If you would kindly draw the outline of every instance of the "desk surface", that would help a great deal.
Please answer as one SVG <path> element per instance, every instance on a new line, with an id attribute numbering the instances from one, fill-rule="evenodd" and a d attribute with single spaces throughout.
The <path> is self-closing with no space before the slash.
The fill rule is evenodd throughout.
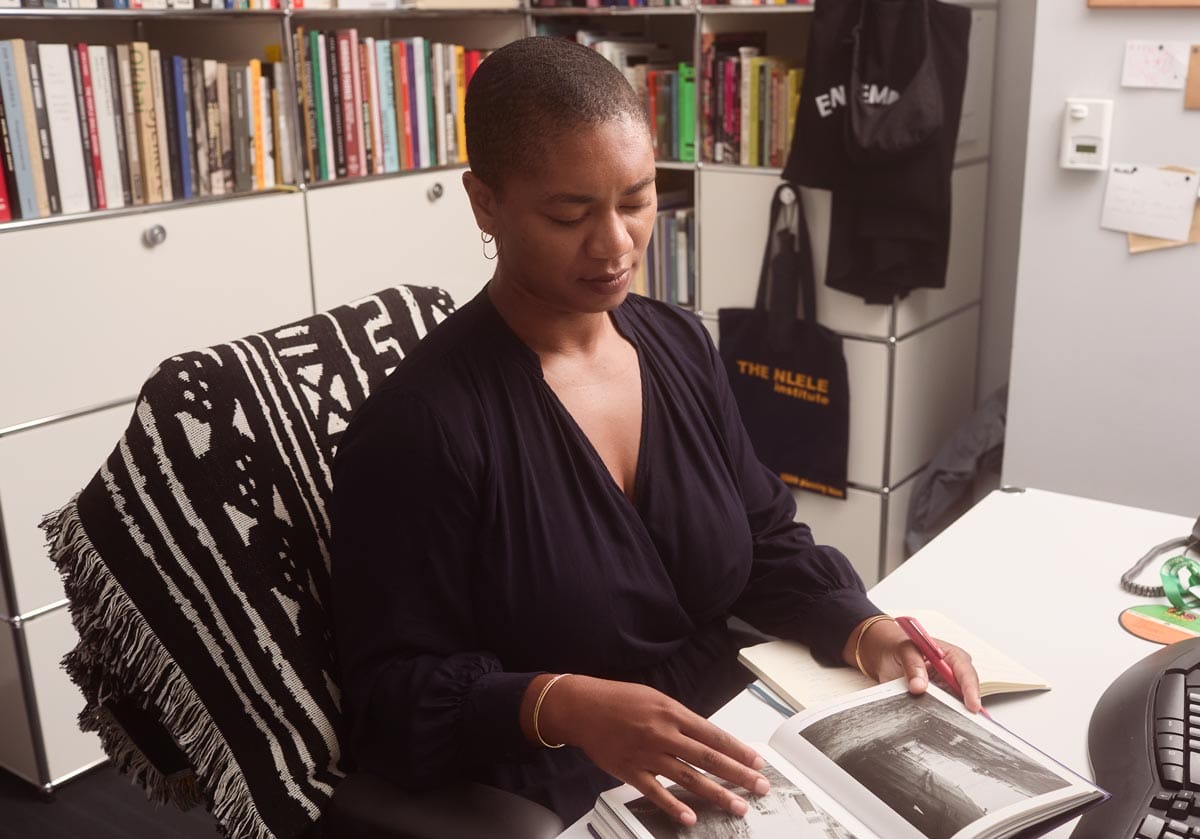
<path id="1" fill-rule="evenodd" d="M 1091 778 L 1086 739 L 1092 709 L 1104 690 L 1126 667 L 1160 647 L 1127 634 L 1116 619 L 1127 606 L 1151 601 L 1126 594 L 1119 586 L 1120 575 L 1153 545 L 1191 532 L 1192 519 L 1036 490 L 1015 493 L 995 491 L 869 592 L 880 608 L 897 613 L 920 608 L 934 608 L 1044 677 L 1053 686 L 1051 691 L 992 697 L 984 702 L 997 720 L 1079 773 Z M 765 741 L 783 718 L 744 692 L 713 716 L 714 721 L 742 739 Z M 586 839 L 590 836 L 581 821 L 562 834 L 562 839 Z M 1069 824 L 1048 836 L 1065 839 L 1073 828 Z"/>

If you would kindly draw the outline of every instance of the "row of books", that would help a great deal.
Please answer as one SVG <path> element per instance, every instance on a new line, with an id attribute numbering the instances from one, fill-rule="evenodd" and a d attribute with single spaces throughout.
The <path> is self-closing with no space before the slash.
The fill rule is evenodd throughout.
<path id="1" fill-rule="evenodd" d="M 390 40 L 362 37 L 354 27 L 325 32 L 298 27 L 293 39 L 302 123 L 303 165 L 308 181 L 324 181 L 466 162 L 464 109 L 466 85 L 488 52 L 453 44 L 432 42 L 420 36 Z"/>
<path id="2" fill-rule="evenodd" d="M 0 0 L 0 8 L 71 9 L 132 9 L 155 10 L 173 9 L 200 10 L 222 9 L 226 10 L 339 9 L 361 10 L 370 9 L 468 10 L 515 10 L 520 8 L 520 0 Z"/>
<path id="3" fill-rule="evenodd" d="M 791 141 L 805 71 L 788 58 L 764 55 L 765 32 L 702 34 L 702 69 L 700 98 L 702 155 L 705 162 L 776 167 L 783 166 Z"/>
<path id="4" fill-rule="evenodd" d="M 17 39 L 0 42 L 0 138 L 3 142 L 0 184 L 0 221 L 35 218 L 268 188 L 296 180 L 291 130 L 284 94 L 288 83 L 283 63 L 255 60 L 237 64 L 171 55 L 140 41 L 119 45 L 51 44 Z"/>
<path id="5" fill-rule="evenodd" d="M 539 22 L 538 34 L 569 36 L 601 54 L 619 69 L 642 98 L 650 118 L 656 155 L 661 160 L 695 162 L 695 68 L 692 63 L 674 61 L 670 48 L 643 36 L 618 35 L 596 30 L 579 29 L 571 31 L 569 26 L 556 25 L 554 21 Z"/>
<path id="6" fill-rule="evenodd" d="M 695 217 L 693 207 L 668 207 L 659 209 L 645 257 L 640 264 L 631 286 L 633 292 L 667 302 L 687 307 L 695 306 Z"/>

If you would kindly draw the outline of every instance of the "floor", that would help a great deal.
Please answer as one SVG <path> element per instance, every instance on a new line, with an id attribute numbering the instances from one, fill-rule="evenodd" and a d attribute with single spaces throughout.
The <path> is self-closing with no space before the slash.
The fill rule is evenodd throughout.
<path id="1" fill-rule="evenodd" d="M 48 800 L 27 782 L 0 769 L 0 839 L 159 839 L 212 839 L 218 836 L 214 819 L 200 808 L 185 812 L 147 802 L 142 792 L 109 766 L 105 765 L 65 784 L 57 790 L 52 800 Z"/>

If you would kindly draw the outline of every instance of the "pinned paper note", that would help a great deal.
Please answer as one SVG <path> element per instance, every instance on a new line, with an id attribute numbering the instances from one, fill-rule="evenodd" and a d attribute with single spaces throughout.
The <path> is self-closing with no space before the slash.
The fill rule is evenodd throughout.
<path id="1" fill-rule="evenodd" d="M 1191 45 L 1189 68 L 1185 90 L 1185 109 L 1194 110 L 1200 110 L 1200 44 Z"/>
<path id="2" fill-rule="evenodd" d="M 1128 234 L 1129 253 L 1134 254 L 1184 246 L 1190 244 L 1200 243 L 1200 201 L 1198 201 L 1194 210 L 1191 228 L 1186 241 L 1175 241 L 1145 236 L 1133 233 Z M 1169 171 L 1188 172 L 1192 171 L 1181 167 L 1167 166 L 1161 168 Z"/>
<path id="3" fill-rule="evenodd" d="M 1126 43 L 1125 57 L 1122 78 L 1122 86 L 1129 87 L 1169 89 L 1184 89 L 1189 64 L 1190 44 L 1184 42 L 1131 40 Z"/>
<path id="4" fill-rule="evenodd" d="M 1182 241 L 1188 238 L 1197 200 L 1198 176 L 1193 170 L 1178 171 L 1136 164 L 1114 164 L 1110 169 L 1101 221 L 1103 228 L 1174 241 Z"/>

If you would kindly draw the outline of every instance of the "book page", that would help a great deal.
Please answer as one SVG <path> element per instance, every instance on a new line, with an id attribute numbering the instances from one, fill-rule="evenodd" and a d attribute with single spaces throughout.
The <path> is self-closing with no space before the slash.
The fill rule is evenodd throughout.
<path id="1" fill-rule="evenodd" d="M 774 641 L 742 649 L 738 658 L 796 711 L 873 686 L 873 681 L 850 667 L 826 667 L 816 661 L 807 647 L 796 642 Z M 979 674 L 983 696 L 1016 691 L 1050 689 L 1044 679 L 1002 652 L 971 633 L 939 612 L 913 609 L 903 613 L 916 618 L 934 638 L 957 645 L 969 653 Z"/>
<path id="2" fill-rule="evenodd" d="M 771 740 L 772 747 L 879 833 L 899 839 L 963 839 L 1008 835 L 1016 826 L 1033 823 L 1102 796 L 1099 790 L 989 719 L 968 713 L 960 702 L 934 685 L 923 696 L 911 696 L 902 679 L 878 686 L 819 709 L 801 713 L 782 724 Z"/>
<path id="3" fill-rule="evenodd" d="M 714 779 L 726 788 L 733 788 L 747 800 L 750 808 L 745 817 L 739 818 L 714 807 L 688 791 L 667 782 L 671 792 L 697 814 L 697 823 L 690 827 L 682 826 L 628 784 L 602 794 L 592 817 L 593 824 L 605 839 L 632 837 L 639 839 L 794 839 L 879 839 L 841 805 L 788 764 L 786 760 L 764 744 L 751 744 L 768 762 L 762 771 L 771 783 L 771 791 L 765 796 L 754 796 L 726 782 Z"/>

